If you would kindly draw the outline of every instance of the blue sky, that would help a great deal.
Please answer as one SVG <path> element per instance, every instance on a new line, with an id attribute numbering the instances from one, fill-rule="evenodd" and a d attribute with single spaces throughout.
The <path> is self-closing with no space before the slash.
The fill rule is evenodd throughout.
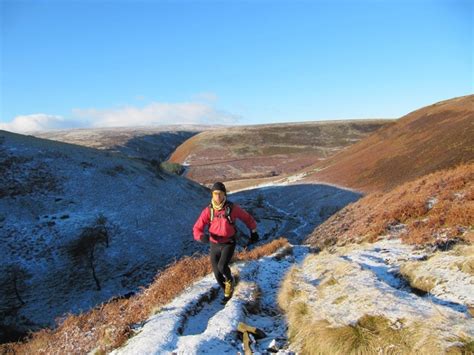
<path id="1" fill-rule="evenodd" d="M 239 124 L 358 118 L 394 118 L 431 103 L 473 93 L 473 4 L 468 0 L 355 1 L 274 1 L 268 0 L 230 1 L 41 1 L 1 0 L 1 25 L 0 128 L 19 131 L 89 126 L 119 126 L 178 123 Z"/>

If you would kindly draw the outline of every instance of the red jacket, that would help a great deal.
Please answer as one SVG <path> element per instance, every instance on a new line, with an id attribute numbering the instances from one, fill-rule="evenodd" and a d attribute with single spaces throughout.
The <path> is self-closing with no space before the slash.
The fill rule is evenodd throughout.
<path id="1" fill-rule="evenodd" d="M 214 243 L 227 243 L 230 239 L 236 232 L 235 226 L 231 224 L 225 215 L 225 208 L 219 211 L 214 209 L 214 216 L 212 222 L 210 220 L 210 208 L 208 205 L 201 213 L 194 225 L 193 230 L 193 235 L 195 240 L 199 241 L 204 232 L 205 225 L 209 227 L 210 241 Z M 232 204 L 230 216 L 232 221 L 234 222 L 239 219 L 251 230 L 256 229 L 256 222 L 254 218 L 237 204 Z M 218 239 L 212 237 L 213 235 L 218 236 Z"/>

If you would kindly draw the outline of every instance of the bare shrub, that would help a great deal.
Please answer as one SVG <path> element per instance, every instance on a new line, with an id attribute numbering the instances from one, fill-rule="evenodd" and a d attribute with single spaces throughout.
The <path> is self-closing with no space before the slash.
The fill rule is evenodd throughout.
<path id="1" fill-rule="evenodd" d="M 92 274 L 97 290 L 101 290 L 100 282 L 96 272 L 96 250 L 102 245 L 109 247 L 109 231 L 106 226 L 107 220 L 103 214 L 99 214 L 93 225 L 83 228 L 78 238 L 72 241 L 67 248 L 68 252 L 74 261 L 78 263 L 86 262 L 86 263 L 91 270 Z"/>

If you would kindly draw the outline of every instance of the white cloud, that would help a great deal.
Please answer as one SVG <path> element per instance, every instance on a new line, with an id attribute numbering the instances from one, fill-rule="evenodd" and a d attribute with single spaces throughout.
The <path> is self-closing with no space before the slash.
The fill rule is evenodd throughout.
<path id="1" fill-rule="evenodd" d="M 56 115 L 51 115 L 40 113 L 35 114 L 16 116 L 10 123 L 0 123 L 0 129 L 20 133 L 28 133 L 38 131 L 55 130 L 60 129 L 77 128 L 85 125 L 85 122 L 75 120 L 65 119 L 64 117 Z"/>
<path id="2" fill-rule="evenodd" d="M 221 110 L 216 109 L 208 104 L 197 102 L 190 102 L 188 103 L 152 103 L 143 107 L 128 106 L 115 109 L 106 109 L 102 110 L 94 109 L 74 109 L 73 113 L 77 116 L 91 121 L 93 127 L 112 127 L 133 126 L 150 125 L 173 124 L 229 124 L 234 123 L 241 117 Z"/>
<path id="3" fill-rule="evenodd" d="M 17 116 L 9 123 L 0 123 L 0 129 L 21 133 L 29 133 L 37 131 L 46 131 L 64 129 L 94 127 L 122 127 L 156 125 L 187 124 L 232 124 L 239 120 L 240 116 L 217 109 L 208 103 L 201 102 L 167 103 L 154 102 L 143 107 L 128 106 L 111 109 L 72 109 L 72 118 L 65 118 L 61 116 L 41 113 Z M 210 93 L 205 93 L 208 100 L 213 100 L 218 97 Z"/>

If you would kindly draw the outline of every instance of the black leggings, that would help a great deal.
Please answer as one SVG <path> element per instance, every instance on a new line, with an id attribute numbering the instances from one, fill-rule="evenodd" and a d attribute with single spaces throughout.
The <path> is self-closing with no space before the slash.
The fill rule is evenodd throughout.
<path id="1" fill-rule="evenodd" d="M 231 271 L 229 267 L 230 262 L 234 253 L 235 247 L 235 242 L 229 243 L 211 243 L 210 254 L 211 263 L 214 274 L 217 281 L 222 288 L 224 288 L 224 281 L 232 279 Z"/>

